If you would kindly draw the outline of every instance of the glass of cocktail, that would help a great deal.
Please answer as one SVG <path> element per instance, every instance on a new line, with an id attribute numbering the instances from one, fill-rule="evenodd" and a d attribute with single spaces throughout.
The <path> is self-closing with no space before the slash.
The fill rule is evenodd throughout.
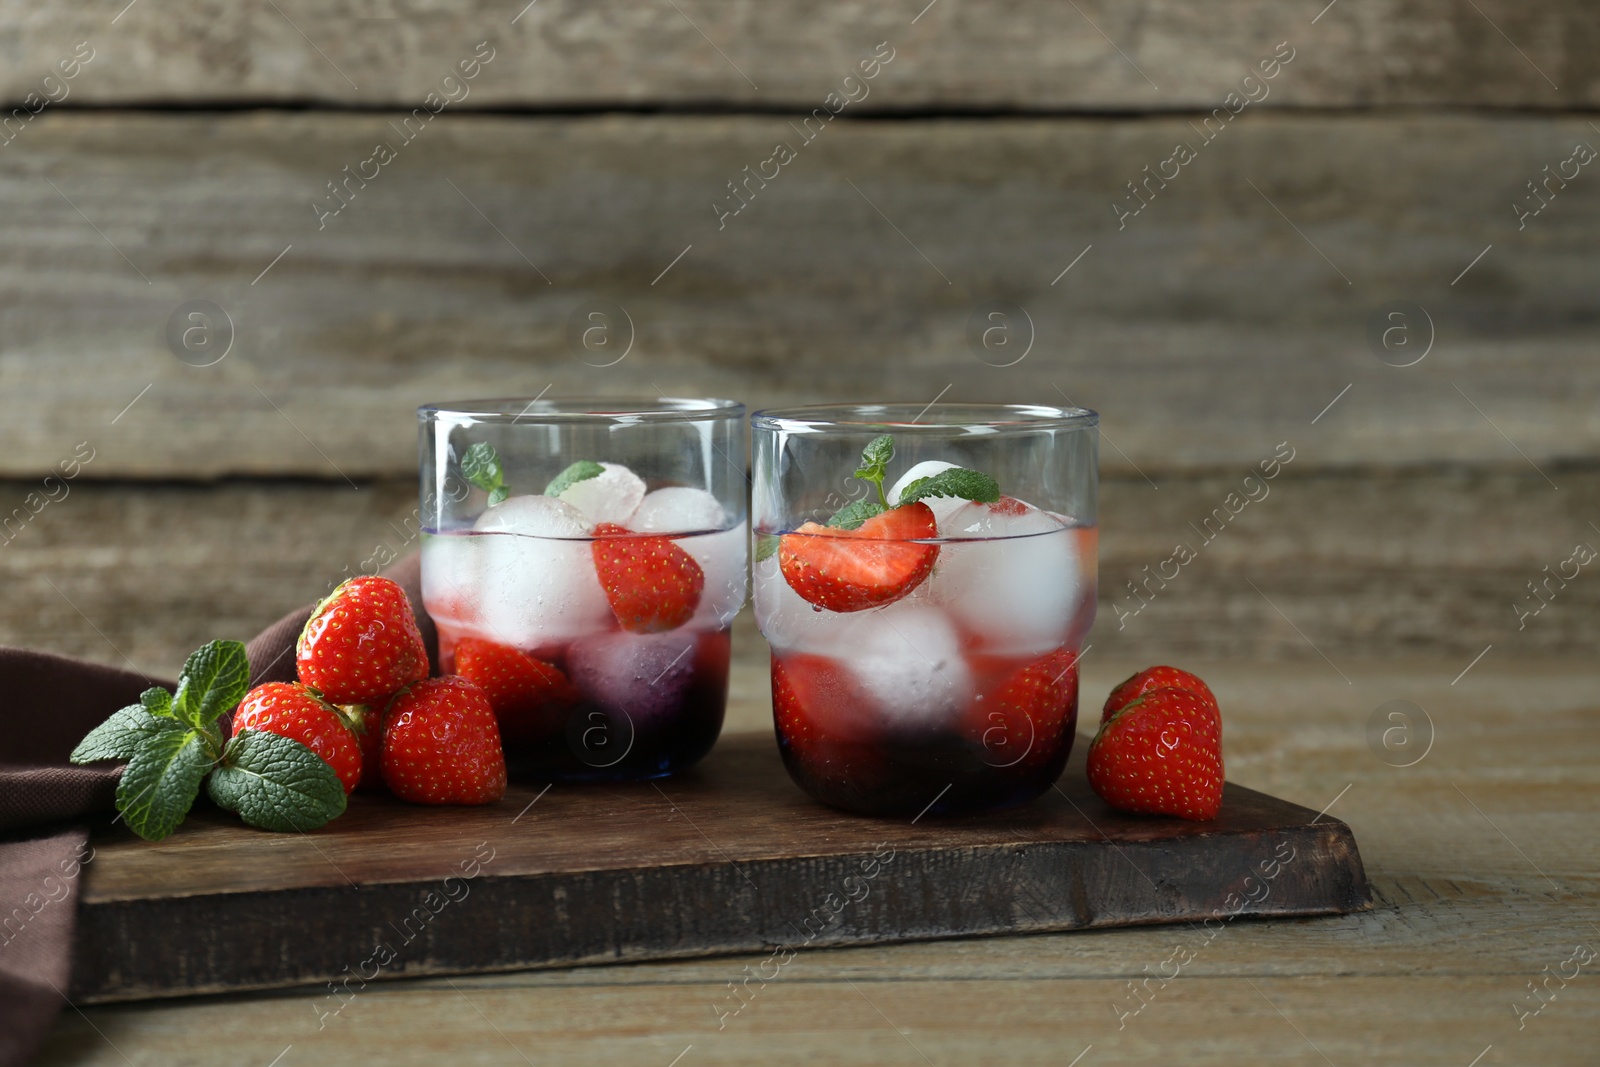
<path id="1" fill-rule="evenodd" d="M 731 624 L 746 597 L 748 546 L 743 405 L 725 399 L 580 400 L 498 399 L 426 405 L 420 409 L 423 604 L 438 628 L 440 668 L 478 682 L 494 705 L 511 773 L 558 781 L 634 780 L 672 774 L 703 758 L 720 734 L 726 698 Z"/>
<path id="2" fill-rule="evenodd" d="M 757 622 L 771 647 L 775 727 L 784 762 L 795 781 L 815 799 L 846 810 L 889 815 L 960 814 L 1024 803 L 1048 789 L 1065 765 L 1075 735 L 1079 650 L 1094 618 L 1097 587 L 1097 415 L 1089 410 L 1044 405 L 818 405 L 757 412 L 753 417 L 752 509 L 755 538 L 753 593 Z"/>

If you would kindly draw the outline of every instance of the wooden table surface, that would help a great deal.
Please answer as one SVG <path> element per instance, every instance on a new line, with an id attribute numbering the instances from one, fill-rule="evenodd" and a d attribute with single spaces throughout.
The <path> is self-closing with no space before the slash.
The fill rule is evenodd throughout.
<path id="1" fill-rule="evenodd" d="M 1594 1064 L 1600 1024 L 1600 788 L 1600 668 L 1572 661 L 1523 662 L 1491 652 L 1462 675 L 1461 662 L 1189 664 L 1210 679 L 1224 706 L 1226 755 L 1231 779 L 1344 818 L 1354 829 L 1377 900 L 1374 911 L 1336 919 L 1230 923 L 1212 938 L 1182 926 L 802 952 L 719 1029 L 715 1009 L 758 956 L 397 982 L 368 988 L 331 1016 L 325 989 L 65 1010 L 38 1059 L 42 1064 L 523 1064 L 677 1065 L 775 1063 L 842 1064 L 1325 1064 Z M 1434 730 L 1419 726 L 1408 748 L 1369 744 L 1368 720 L 1393 699 L 1424 708 Z M 736 669 L 730 731 L 763 730 L 768 707 L 761 670 L 748 660 Z M 1089 658 L 1084 692 L 1101 695 L 1132 665 Z M 1181 948 L 1194 954 L 1173 979 L 1149 979 L 1136 997 L 1132 980 L 1171 971 Z"/>

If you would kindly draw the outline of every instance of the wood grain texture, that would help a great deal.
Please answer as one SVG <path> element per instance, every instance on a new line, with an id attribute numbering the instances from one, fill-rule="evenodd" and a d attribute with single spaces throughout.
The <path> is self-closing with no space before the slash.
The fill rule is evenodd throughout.
<path id="1" fill-rule="evenodd" d="M 207 478 L 233 473 L 352 479 L 415 470 L 414 405 L 463 395 L 730 394 L 754 405 L 832 399 L 1058 400 L 1064 395 L 1105 414 L 1104 470 L 1124 474 L 1241 469 L 1286 439 L 1300 445 L 1299 470 L 1478 464 L 1525 471 L 1600 455 L 1600 364 L 1592 359 L 1592 247 L 1600 225 L 1600 183 L 1584 172 L 1519 233 L 1510 204 L 1530 179 L 1597 134 L 1580 118 L 1285 115 L 1246 111 L 1121 230 L 1108 207 L 1131 180 L 1198 135 L 1187 119 L 838 121 L 804 145 L 786 117 L 441 117 L 405 145 L 387 114 L 48 114 L 0 155 L 0 236 L 10 253 L 0 273 L 0 473 L 39 477 L 85 440 L 98 450 L 92 476 Z M 204 297 L 224 307 L 237 329 L 232 351 L 214 367 L 187 366 L 166 348 L 164 327 L 181 302 Z M 1418 302 L 1433 323 L 1434 345 L 1422 363 L 1401 369 L 1378 362 L 1365 337 L 1371 315 L 1397 299 Z M 995 300 L 1026 309 L 1035 341 L 1022 360 L 970 346 L 969 323 Z M 633 347 L 612 367 L 568 340 L 569 322 L 608 301 L 632 323 Z M 311 202 L 380 141 L 399 143 L 398 156 L 320 229 Z M 797 157 L 720 229 L 712 204 L 780 141 L 798 143 Z"/>
<path id="2" fill-rule="evenodd" d="M 1492 1045 L 1479 1064 L 1588 1065 L 1600 1012 L 1600 990 L 1586 969 L 1520 1031 L 1512 1005 L 1579 943 L 1597 943 L 1587 921 L 1600 897 L 1600 843 L 1591 832 L 1600 782 L 1595 665 L 1586 661 L 1528 663 L 1488 658 L 1452 688 L 1456 666 L 1438 660 L 1364 665 L 1351 684 L 1292 665 L 1187 663 L 1209 679 L 1225 709 L 1230 777 L 1344 818 L 1357 833 L 1378 900 L 1374 911 L 1336 918 L 1232 924 L 1119 1029 L 1135 982 L 1186 944 L 1181 926 L 821 950 L 802 953 L 720 1030 L 713 1009 L 764 955 L 402 982 L 364 992 L 319 1029 L 326 988 L 66 1011 L 39 1060 L 40 1064 L 212 1063 L 220 1044 L 244 1062 L 268 1063 L 292 1044 L 284 1063 L 341 1064 L 358 1055 L 400 1064 L 562 1062 L 609 1064 L 779 1063 L 1017 1063 L 1061 1066 L 1093 1044 L 1084 1064 L 1283 1062 L 1297 1064 L 1396 1062 L 1463 1067 Z M 1395 696 L 1415 700 L 1431 712 L 1439 733 L 1428 755 L 1414 767 L 1394 768 L 1375 758 L 1364 733 L 1372 709 Z M 1120 667 L 1086 661 L 1085 693 L 1107 691 Z"/>
<path id="3" fill-rule="evenodd" d="M 1230 784 L 1218 819 L 1204 823 L 1122 816 L 1106 808 L 1084 781 L 1082 738 L 1060 787 L 1025 808 L 984 817 L 911 823 L 846 815 L 810 802 L 785 776 L 770 732 L 725 737 L 701 764 L 667 782 L 592 787 L 513 785 L 498 804 L 470 809 L 429 809 L 358 794 L 343 817 L 313 834 L 265 836 L 217 809 L 194 813 L 173 836 L 153 846 L 118 826 L 97 832 L 80 899 L 72 996 L 91 1002 L 338 982 L 354 971 L 358 983 L 421 974 L 452 974 L 885 941 L 1213 920 L 1218 931 L 1235 917 L 1305 916 L 1363 910 L 1372 904 L 1354 839 L 1343 822 Z"/>
<path id="4" fill-rule="evenodd" d="M 54 1 L 31 5 L 11 0 L 0 13 L 13 34 L 0 95 L 16 102 L 80 40 L 92 41 L 98 56 L 72 86 L 71 104 L 293 102 L 360 107 L 413 106 L 480 41 L 492 40 L 497 56 L 464 104 L 473 107 L 816 107 L 879 41 L 891 42 L 898 56 L 864 104 L 881 109 L 1059 109 L 1105 111 L 1210 108 L 1282 40 L 1297 48 L 1296 65 L 1268 100 L 1273 106 L 1350 107 L 1431 105 L 1552 108 L 1593 106 L 1600 98 L 1596 26 L 1581 0 L 1529 6 L 1506 0 L 1379 0 L 1362 4 L 1228 0 L 1198 5 L 1169 0 L 1083 0 L 1074 7 L 1043 0 L 944 0 L 891 4 L 838 0 L 817 4 L 682 0 L 674 5 L 544 0 L 535 4 L 366 0 L 317 5 L 302 0 L 243 7 L 214 0 L 136 6 L 126 12 Z"/>
<path id="5" fill-rule="evenodd" d="M 1101 488 L 1100 591 L 1094 655 L 1145 662 L 1181 657 L 1305 661 L 1339 681 L 1318 650 L 1348 673 L 1355 662 L 1407 654 L 1469 660 L 1493 642 L 1496 656 L 1584 655 L 1600 640 L 1600 583 L 1587 567 L 1564 588 L 1552 581 L 1546 606 L 1522 624 L 1517 613 L 1541 603 L 1527 588 L 1561 566 L 1579 542 L 1600 546 L 1590 503 L 1600 496 L 1600 472 L 1559 470 L 1559 493 L 1533 473 L 1416 472 L 1396 477 L 1295 474 L 1296 459 L 1272 484 L 1269 496 L 1249 505 L 1207 543 L 1198 529 L 1240 484 L 1234 477 L 1105 479 Z M 213 637 L 247 638 L 285 613 L 325 595 L 338 582 L 415 547 L 415 483 L 230 482 L 216 485 L 94 483 L 83 477 L 0 546 L 0 643 L 40 648 L 171 677 L 189 652 Z M 734 656 L 759 666 L 767 653 L 747 611 L 736 621 Z M 1158 579 L 1179 543 L 1196 546 L 1197 558 L 1168 583 Z M 32 483 L 0 482 L 0 512 L 24 504 Z"/>

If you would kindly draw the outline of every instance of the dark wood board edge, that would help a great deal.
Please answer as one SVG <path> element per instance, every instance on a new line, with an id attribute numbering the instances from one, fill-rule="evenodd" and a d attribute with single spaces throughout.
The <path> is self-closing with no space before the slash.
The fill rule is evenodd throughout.
<path id="1" fill-rule="evenodd" d="M 1208 930 L 1236 918 L 1304 917 L 1367 910 L 1373 904 L 1352 832 L 1336 819 L 1272 829 L 1151 841 L 1057 841 L 958 848 L 896 848 L 891 840 L 874 852 L 716 864 L 475 879 L 443 887 L 439 880 L 101 903 L 80 908 L 72 971 L 75 1002 L 98 1003 L 300 986 L 344 982 L 358 990 L 364 981 L 693 957 L 820 947 L 1169 923 L 1205 923 Z M 397 956 L 382 966 L 381 944 Z"/>

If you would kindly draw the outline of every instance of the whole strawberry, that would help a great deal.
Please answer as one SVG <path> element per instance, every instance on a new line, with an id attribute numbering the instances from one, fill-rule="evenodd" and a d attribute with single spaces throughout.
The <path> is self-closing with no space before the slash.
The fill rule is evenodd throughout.
<path id="1" fill-rule="evenodd" d="M 496 717 L 503 743 L 507 745 L 542 741 L 561 736 L 564 730 L 568 713 L 581 699 L 581 694 L 557 667 L 528 655 L 517 649 L 476 638 L 463 638 L 454 646 L 455 673 L 478 685 L 485 693 Z"/>
<path id="2" fill-rule="evenodd" d="M 339 709 L 356 734 L 362 750 L 362 772 L 358 788 L 368 792 L 382 787 L 381 764 L 381 750 L 383 715 L 383 705 L 346 705 Z"/>
<path id="3" fill-rule="evenodd" d="M 1188 690 L 1166 688 L 1148 691 L 1133 699 L 1101 726 L 1088 752 L 1087 777 L 1094 791 L 1110 806 L 1128 812 L 1174 815 L 1186 819 L 1204 821 L 1215 818 L 1220 808 L 1224 783 L 1220 716 L 1214 704 Z"/>
<path id="4" fill-rule="evenodd" d="M 377 703 L 411 682 L 426 678 L 429 672 L 428 656 L 408 599 L 399 585 L 383 577 L 365 576 L 346 581 L 314 609 L 297 642 L 297 672 L 300 680 L 318 690 L 328 702 L 341 705 Z"/>
<path id="5" fill-rule="evenodd" d="M 235 737 L 247 730 L 258 730 L 290 738 L 306 746 L 331 766 L 340 779 L 346 794 L 350 793 L 362 778 L 364 762 L 361 741 L 341 712 L 319 697 L 315 691 L 302 683 L 266 683 L 247 693 L 234 715 L 232 730 Z"/>
<path id="6" fill-rule="evenodd" d="M 415 804 L 489 804 L 502 798 L 506 785 L 506 766 L 494 713 L 483 690 L 466 678 L 452 676 L 419 681 L 394 697 L 385 712 L 381 761 L 383 781 L 396 796 Z"/>
<path id="7" fill-rule="evenodd" d="M 633 633 L 654 633 L 673 629 L 690 620 L 699 604 L 704 586 L 704 572 L 693 557 L 667 537 L 634 534 L 615 523 L 599 523 L 591 547 L 598 578 L 621 628 Z"/>
<path id="8" fill-rule="evenodd" d="M 1103 708 L 1102 723 L 1142 693 L 1163 688 L 1175 688 L 1191 691 L 1216 708 L 1218 704 L 1212 692 L 1203 680 L 1190 672 L 1172 666 L 1154 666 L 1134 674 L 1112 690 Z"/>

